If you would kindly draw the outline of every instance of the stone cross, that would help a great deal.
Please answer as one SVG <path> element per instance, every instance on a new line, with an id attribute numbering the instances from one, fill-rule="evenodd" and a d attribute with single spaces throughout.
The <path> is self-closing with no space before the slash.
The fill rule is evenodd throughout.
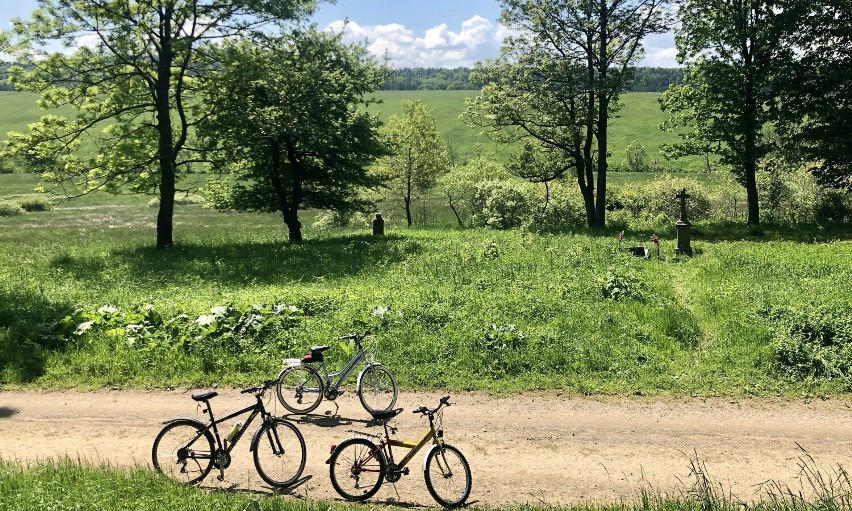
<path id="1" fill-rule="evenodd" d="M 692 197 L 687 192 L 684 187 L 677 195 L 676 193 L 676 198 L 680 198 L 680 221 L 687 222 L 686 209 L 686 199 Z"/>

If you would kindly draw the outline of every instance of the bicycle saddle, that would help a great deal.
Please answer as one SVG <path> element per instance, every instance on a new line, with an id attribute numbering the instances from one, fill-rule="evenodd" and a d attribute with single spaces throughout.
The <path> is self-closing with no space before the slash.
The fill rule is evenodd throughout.
<path id="1" fill-rule="evenodd" d="M 202 401 L 206 401 L 218 395 L 218 391 L 207 391 L 209 392 L 197 393 L 193 393 L 191 397 L 193 400 L 201 402 Z"/>
<path id="2" fill-rule="evenodd" d="M 308 354 L 304 355 L 300 360 L 305 363 L 316 362 L 322 362 L 324 358 L 322 354 L 323 351 L 328 350 L 331 346 L 313 346 Z"/>
<path id="3" fill-rule="evenodd" d="M 317 352 L 317 353 L 322 352 L 327 350 L 331 347 L 329 346 L 326 345 L 322 346 L 312 346 L 310 349 L 312 353 Z"/>
<path id="4" fill-rule="evenodd" d="M 371 411 L 370 413 L 375 420 L 379 422 L 383 422 L 388 420 L 400 414 L 404 410 L 401 408 L 391 410 Z"/>

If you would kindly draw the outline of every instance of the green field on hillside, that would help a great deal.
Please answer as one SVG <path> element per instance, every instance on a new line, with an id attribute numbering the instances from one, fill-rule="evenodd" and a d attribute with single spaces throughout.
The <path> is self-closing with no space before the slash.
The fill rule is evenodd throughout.
<path id="1" fill-rule="evenodd" d="M 465 98 L 476 95 L 474 91 L 379 91 L 375 97 L 383 102 L 370 107 L 384 119 L 401 113 L 401 101 L 420 99 L 427 104 L 435 118 L 437 127 L 455 152 L 457 164 L 475 157 L 480 153 L 491 155 L 499 161 L 506 161 L 511 153 L 511 149 L 499 146 L 475 129 L 467 127 L 459 117 L 465 108 Z M 624 150 L 632 140 L 639 140 L 646 149 L 649 163 L 656 162 L 662 168 L 673 171 L 701 172 L 705 166 L 700 158 L 687 158 L 676 161 L 666 161 L 658 151 L 663 143 L 677 141 L 674 135 L 662 132 L 658 128 L 665 115 L 659 110 L 659 93 L 629 93 L 624 96 L 624 106 L 611 123 L 610 142 L 611 164 L 620 165 L 624 159 Z M 0 139 L 5 139 L 5 135 L 9 130 L 25 131 L 27 124 L 37 121 L 43 113 L 36 105 L 38 96 L 30 93 L 0 92 Z M 62 109 L 57 113 L 71 115 L 71 109 Z"/>

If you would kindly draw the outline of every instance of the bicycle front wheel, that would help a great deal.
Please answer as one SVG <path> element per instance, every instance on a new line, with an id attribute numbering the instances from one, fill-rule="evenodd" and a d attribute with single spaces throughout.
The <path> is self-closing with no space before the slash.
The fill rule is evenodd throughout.
<path id="1" fill-rule="evenodd" d="M 383 453 L 376 445 L 364 438 L 353 438 L 344 441 L 336 447 L 329 458 L 330 474 L 332 485 L 339 495 L 349 501 L 360 501 L 368 499 L 376 493 L 382 484 L 387 464 Z"/>
<path id="2" fill-rule="evenodd" d="M 396 402 L 398 391 L 395 379 L 391 372 L 383 366 L 377 365 L 371 365 L 364 370 L 360 377 L 357 391 L 362 405 L 368 412 L 383 411 L 392 409 Z"/>
<path id="3" fill-rule="evenodd" d="M 305 414 L 314 410 L 320 403 L 323 397 L 323 382 L 318 372 L 311 367 L 301 365 L 288 367 L 281 371 L 277 380 L 276 391 L 279 402 L 289 411 L 296 414 Z"/>
<path id="4" fill-rule="evenodd" d="M 442 506 L 450 508 L 462 506 L 469 496 L 471 490 L 472 480 L 471 473 L 468 462 L 459 450 L 444 443 L 443 452 L 439 446 L 434 447 L 427 455 L 424 467 L 424 473 L 425 483 L 430 494 Z"/>
<path id="5" fill-rule="evenodd" d="M 209 430 L 190 420 L 180 420 L 169 424 L 161 430 L 154 442 L 152 450 L 152 459 L 155 470 L 179 482 L 192 484 L 200 481 L 209 473 L 212 467 L 214 454 L 214 440 Z"/>
<path id="6" fill-rule="evenodd" d="M 255 467 L 263 480 L 274 487 L 286 487 L 294 484 L 301 475 L 306 461 L 306 451 L 304 438 L 294 424 L 282 419 L 275 419 L 262 426 L 252 447 Z"/>

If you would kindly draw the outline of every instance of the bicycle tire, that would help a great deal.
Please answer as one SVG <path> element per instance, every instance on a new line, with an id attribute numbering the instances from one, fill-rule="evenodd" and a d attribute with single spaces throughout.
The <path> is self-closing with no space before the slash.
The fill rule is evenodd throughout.
<path id="1" fill-rule="evenodd" d="M 202 480 L 210 471 L 213 465 L 214 447 L 214 442 L 212 434 L 198 423 L 189 419 L 172 422 L 165 426 L 156 437 L 152 449 L 152 457 L 153 465 L 156 471 L 174 480 L 188 484 L 193 484 Z"/>
<path id="2" fill-rule="evenodd" d="M 306 450 L 304 438 L 296 426 L 284 419 L 276 418 L 266 424 L 262 425 L 254 439 L 251 448 L 253 455 L 255 467 L 258 473 L 264 481 L 274 487 L 280 488 L 293 485 L 301 475 L 304 469 L 306 460 Z"/>
<path id="3" fill-rule="evenodd" d="M 458 449 L 447 444 L 443 444 L 444 456 L 441 455 L 441 448 L 436 446 L 431 449 L 426 457 L 424 465 L 424 477 L 426 486 L 429 492 L 436 501 L 445 508 L 453 508 L 462 506 L 470 495 L 472 483 L 470 467 L 465 457 Z"/>
<path id="4" fill-rule="evenodd" d="M 357 392 L 361 403 L 365 410 L 369 412 L 386 411 L 392 409 L 397 401 L 398 393 L 398 389 L 395 378 L 391 372 L 386 367 L 379 365 L 372 365 L 364 369 L 359 379 Z"/>
<path id="5" fill-rule="evenodd" d="M 332 485 L 339 495 L 348 501 L 363 501 L 373 496 L 380 488 L 384 479 L 387 465 L 384 454 L 375 444 L 364 438 L 351 438 L 336 446 L 329 459 L 330 478 Z M 367 483 L 361 488 L 362 473 L 374 476 L 367 479 Z"/>
<path id="6" fill-rule="evenodd" d="M 317 371 L 311 367 L 303 365 L 285 367 L 278 375 L 276 386 L 276 393 L 279 401 L 286 409 L 295 414 L 306 414 L 316 409 L 323 399 L 324 386 L 322 379 Z M 307 395 L 308 399 L 304 400 Z"/>

